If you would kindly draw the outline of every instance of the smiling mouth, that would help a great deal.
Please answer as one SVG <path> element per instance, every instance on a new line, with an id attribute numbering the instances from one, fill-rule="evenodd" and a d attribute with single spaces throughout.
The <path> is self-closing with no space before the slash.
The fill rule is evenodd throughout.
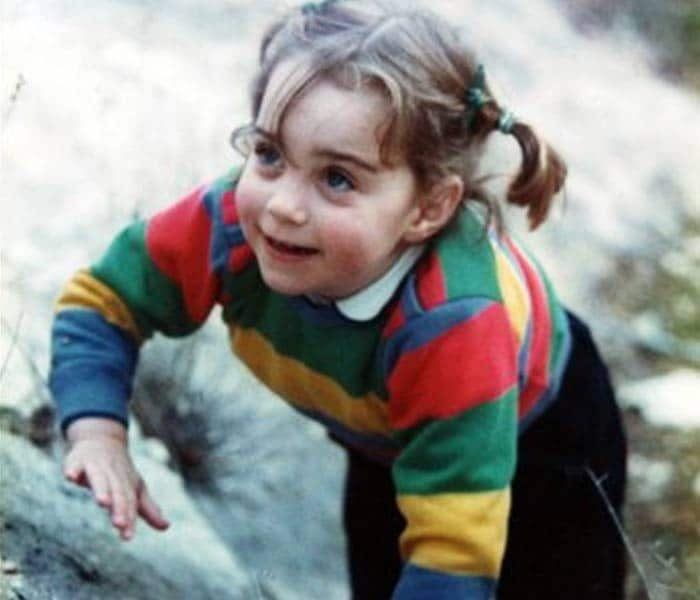
<path id="1" fill-rule="evenodd" d="M 266 242 L 272 249 L 280 253 L 296 256 L 308 256 L 318 253 L 316 249 L 307 247 L 290 244 L 280 241 L 263 234 Z"/>

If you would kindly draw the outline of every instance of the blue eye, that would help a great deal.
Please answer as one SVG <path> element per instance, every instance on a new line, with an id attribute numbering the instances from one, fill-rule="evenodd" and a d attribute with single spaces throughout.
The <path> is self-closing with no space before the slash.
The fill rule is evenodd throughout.
<path id="1" fill-rule="evenodd" d="M 329 169 L 326 174 L 326 183 L 333 191 L 342 192 L 350 191 L 355 189 L 352 181 L 343 173 L 335 169 Z"/>
<path id="2" fill-rule="evenodd" d="M 281 153 L 272 145 L 267 143 L 259 142 L 254 146 L 254 153 L 258 162 L 263 166 L 275 166 L 281 161 Z"/>

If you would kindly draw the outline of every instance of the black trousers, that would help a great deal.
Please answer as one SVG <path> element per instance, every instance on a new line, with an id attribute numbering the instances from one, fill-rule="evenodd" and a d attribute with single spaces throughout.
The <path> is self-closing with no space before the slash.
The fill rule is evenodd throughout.
<path id="1" fill-rule="evenodd" d="M 512 486 L 512 503 L 507 544 L 497 595 L 498 600 L 619 600 L 624 596 L 625 560 L 624 544 L 610 511 L 620 520 L 626 479 L 626 439 L 607 370 L 601 359 L 586 325 L 569 313 L 572 336 L 572 350 L 557 400 L 519 436 L 517 469 Z M 349 450 L 344 502 L 344 517 L 352 591 L 354 600 L 380 600 L 390 598 L 401 571 L 402 564 L 398 551 L 398 538 L 406 523 L 396 506 L 394 489 L 389 470 Z"/>

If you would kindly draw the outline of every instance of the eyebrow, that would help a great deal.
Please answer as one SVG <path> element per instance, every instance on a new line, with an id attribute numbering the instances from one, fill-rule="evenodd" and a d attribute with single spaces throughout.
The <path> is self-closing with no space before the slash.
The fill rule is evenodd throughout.
<path id="1" fill-rule="evenodd" d="M 313 150 L 314 155 L 334 160 L 351 163 L 371 173 L 376 174 L 379 170 L 377 166 L 353 154 L 341 151 L 331 148 L 325 148 L 321 147 Z M 256 125 L 251 130 L 279 146 L 284 150 L 284 145 L 279 137 L 273 133 L 261 127 Z"/>
<path id="2" fill-rule="evenodd" d="M 250 132 L 257 134 L 276 144 L 282 146 L 282 143 L 278 136 L 272 132 L 268 131 L 257 125 L 250 126 Z"/>
<path id="3" fill-rule="evenodd" d="M 378 167 L 352 154 L 347 153 L 328 148 L 319 148 L 314 150 L 314 154 L 320 156 L 329 158 L 334 160 L 352 163 L 365 170 L 371 173 L 378 173 Z"/>

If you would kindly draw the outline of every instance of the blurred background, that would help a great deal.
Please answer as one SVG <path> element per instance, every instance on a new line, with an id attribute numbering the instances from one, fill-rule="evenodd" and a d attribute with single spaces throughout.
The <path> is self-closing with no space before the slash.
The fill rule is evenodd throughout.
<path id="1" fill-rule="evenodd" d="M 229 356 L 225 332 L 216 314 L 202 331 L 185 341 L 153 340 L 143 351 L 135 395 L 131 445 L 139 466 L 174 525 L 165 535 L 147 531 L 145 524 L 130 544 L 120 543 L 86 492 L 63 483 L 58 465 L 62 451 L 46 386 L 52 302 L 71 273 L 94 260 L 118 230 L 135 217 L 151 214 L 238 162 L 227 142 L 230 130 L 249 120 L 248 85 L 255 69 L 257 46 L 265 25 L 291 3 L 268 0 L 1 0 L 1 65 L 0 196 L 2 207 L 0 386 L 0 598 L 348 598 L 340 515 L 344 457 L 319 427 L 300 418 L 260 386 Z M 613 372 L 630 439 L 630 482 L 623 534 L 629 549 L 629 599 L 700 599 L 700 4 L 695 0 L 494 0 L 490 2 L 433 0 L 429 6 L 460 27 L 513 111 L 539 129 L 565 156 L 571 171 L 561 205 L 542 230 L 526 235 L 520 213 L 508 211 L 508 222 L 538 254 L 568 305 L 589 321 Z M 484 168 L 502 188 L 515 165 L 518 149 L 506 138 L 493 141 Z"/>

